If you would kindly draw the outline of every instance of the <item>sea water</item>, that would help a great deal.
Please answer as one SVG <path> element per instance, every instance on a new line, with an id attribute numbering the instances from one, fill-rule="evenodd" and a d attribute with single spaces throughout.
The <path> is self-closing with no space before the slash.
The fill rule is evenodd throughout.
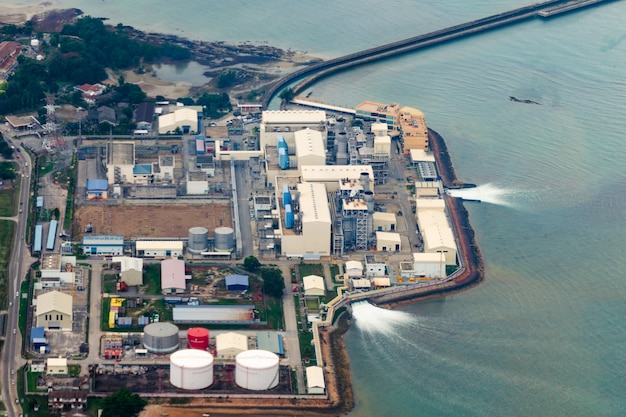
<path id="1" fill-rule="evenodd" d="M 537 19 L 340 73 L 310 87 L 312 98 L 351 107 L 366 99 L 384 103 L 395 102 L 423 109 L 428 125 L 445 136 L 459 179 L 504 192 L 485 204 L 466 204 L 486 265 L 486 281 L 479 286 L 444 299 L 413 304 L 391 312 L 373 307 L 363 316 L 355 306 L 356 322 L 346 335 L 357 404 L 350 417 L 391 416 L 620 416 L 626 408 L 625 297 L 626 139 L 626 30 L 626 2 L 615 2 L 549 20 Z M 57 1 L 60 7 L 77 7 L 94 16 L 104 16 L 145 30 L 169 32 L 194 39 L 265 43 L 329 58 L 533 3 L 521 0 L 460 0 L 375 2 L 295 1 L 270 0 L 262 2 L 190 0 L 183 2 L 149 0 Z M 509 96 L 536 101 L 539 105 L 510 102 Z"/>

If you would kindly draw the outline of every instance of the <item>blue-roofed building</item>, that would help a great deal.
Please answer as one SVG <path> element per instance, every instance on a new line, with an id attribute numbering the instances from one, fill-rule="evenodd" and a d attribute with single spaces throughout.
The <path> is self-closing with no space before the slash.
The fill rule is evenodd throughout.
<path id="1" fill-rule="evenodd" d="M 48 250 L 54 250 L 55 245 L 58 222 L 57 220 L 52 220 L 51 219 L 49 228 L 48 233 L 46 248 Z"/>
<path id="2" fill-rule="evenodd" d="M 90 235 L 88 236 L 83 236 L 82 243 L 82 248 L 85 255 L 122 255 L 124 250 L 124 235 Z"/>
<path id="3" fill-rule="evenodd" d="M 249 286 L 249 280 L 248 276 L 244 275 L 230 275 L 225 278 L 225 283 L 228 291 L 240 291 L 247 290 Z"/>
<path id="4" fill-rule="evenodd" d="M 152 165 L 150 164 L 139 164 L 134 166 L 133 170 L 133 174 L 136 175 L 147 175 L 152 174 Z"/>
<path id="5" fill-rule="evenodd" d="M 108 183 L 106 179 L 88 179 L 86 188 L 87 188 L 87 200 L 102 199 L 108 199 Z"/>
<path id="6" fill-rule="evenodd" d="M 45 338 L 45 331 L 44 327 L 33 327 L 31 330 L 30 336 L 31 342 L 35 339 L 40 339 Z"/>
<path id="7" fill-rule="evenodd" d="M 36 208 L 39 209 L 43 208 L 43 205 L 44 201 L 43 196 L 38 196 L 36 199 Z"/>
<path id="8" fill-rule="evenodd" d="M 33 251 L 36 252 L 41 252 L 42 248 L 43 229 L 42 225 L 39 224 L 35 226 L 35 234 L 33 246 Z"/>
<path id="9" fill-rule="evenodd" d="M 257 333 L 257 349 L 269 351 L 279 355 L 285 355 L 284 344 L 282 334 L 276 332 L 268 331 L 261 331 Z"/>

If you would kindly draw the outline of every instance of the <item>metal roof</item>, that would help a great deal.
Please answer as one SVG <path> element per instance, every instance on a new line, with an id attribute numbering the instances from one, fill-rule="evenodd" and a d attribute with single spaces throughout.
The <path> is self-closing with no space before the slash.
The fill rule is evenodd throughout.
<path id="1" fill-rule="evenodd" d="M 87 182 L 87 191 L 104 191 L 108 190 L 108 183 L 106 179 L 88 179 Z"/>
<path id="2" fill-rule="evenodd" d="M 254 305 L 200 305 L 188 306 L 174 306 L 173 313 L 173 321 L 183 323 L 222 323 L 245 324 L 254 322 Z"/>
<path id="3" fill-rule="evenodd" d="M 168 259 L 161 262 L 161 288 L 164 290 L 173 288 L 178 289 L 186 289 L 185 264 L 183 260 L 175 259 Z"/>
<path id="4" fill-rule="evenodd" d="M 40 295 L 37 297 L 36 316 L 48 313 L 52 311 L 56 311 L 71 316 L 72 312 L 73 299 L 72 296 L 58 291 L 52 291 Z"/>
<path id="5" fill-rule="evenodd" d="M 257 348 L 260 350 L 264 350 L 272 352 L 280 355 L 284 355 L 284 346 L 282 334 L 278 333 L 269 331 L 261 331 L 257 333 Z"/>

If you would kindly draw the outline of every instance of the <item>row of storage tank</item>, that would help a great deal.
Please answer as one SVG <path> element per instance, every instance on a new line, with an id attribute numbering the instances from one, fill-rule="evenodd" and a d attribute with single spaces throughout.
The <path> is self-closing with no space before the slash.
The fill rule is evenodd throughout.
<path id="1" fill-rule="evenodd" d="M 176 387 L 183 389 L 194 390 L 207 388 L 213 384 L 213 356 L 208 352 L 210 336 L 208 328 L 190 328 L 187 333 L 187 338 L 189 349 L 177 350 L 179 346 L 179 328 L 173 324 L 165 322 L 156 322 L 144 327 L 144 346 L 149 352 L 157 354 L 166 354 L 173 353 L 170 357 L 170 383 Z M 235 382 L 239 387 L 249 390 L 265 390 L 277 387 L 279 380 L 279 357 L 274 353 L 263 350 L 248 350 L 238 354 L 235 359 Z"/>
<path id="2" fill-rule="evenodd" d="M 237 354 L 235 361 L 235 384 L 244 389 L 257 391 L 271 389 L 277 386 L 279 381 L 279 357 L 272 352 L 261 350 L 249 350 Z M 204 389 L 210 387 L 213 383 L 213 356 L 207 351 L 195 349 L 178 350 L 170 356 L 170 381 L 173 386 L 183 389 L 192 390 Z"/>
<path id="3" fill-rule="evenodd" d="M 208 229 L 204 227 L 191 227 L 188 232 L 188 251 L 194 254 L 198 254 L 202 252 L 207 252 L 209 247 Z M 214 239 L 213 250 L 216 252 L 231 252 L 234 248 L 235 244 L 234 239 L 234 230 L 229 227 L 218 227 L 214 229 Z"/>

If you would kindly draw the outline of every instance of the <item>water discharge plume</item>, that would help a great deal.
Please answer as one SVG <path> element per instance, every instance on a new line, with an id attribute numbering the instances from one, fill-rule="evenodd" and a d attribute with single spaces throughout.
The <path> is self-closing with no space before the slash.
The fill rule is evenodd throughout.
<path id="1" fill-rule="evenodd" d="M 511 189 L 501 188 L 489 183 L 472 188 L 456 189 L 451 189 L 447 190 L 448 194 L 453 197 L 493 204 L 511 207 L 517 206 L 512 200 L 516 197 L 514 196 L 519 193 Z"/>
<path id="2" fill-rule="evenodd" d="M 359 302 L 352 305 L 352 314 L 356 324 L 362 331 L 370 333 L 394 333 L 397 328 L 407 325 L 415 320 L 413 315 L 403 312 L 379 308 L 367 302 Z"/>

